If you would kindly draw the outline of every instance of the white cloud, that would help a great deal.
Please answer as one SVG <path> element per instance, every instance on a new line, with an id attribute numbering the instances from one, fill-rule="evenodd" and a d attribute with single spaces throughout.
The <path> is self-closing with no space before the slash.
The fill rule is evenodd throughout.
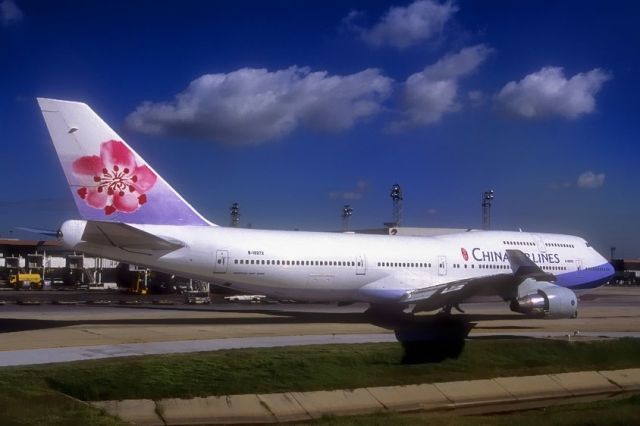
<path id="1" fill-rule="evenodd" d="M 404 84 L 400 98 L 404 118 L 391 124 L 391 130 L 399 130 L 409 127 L 428 125 L 440 121 L 444 114 L 459 110 L 460 106 L 457 101 L 458 93 L 458 81 L 476 70 L 493 50 L 482 44 L 462 49 L 459 53 L 447 55 L 434 64 L 426 67 L 423 71 L 411 75 Z"/>
<path id="2" fill-rule="evenodd" d="M 368 187 L 368 182 L 364 180 L 358 180 L 354 188 L 348 190 L 342 191 L 334 191 L 329 193 L 329 197 L 332 199 L 340 199 L 348 201 L 362 199 Z"/>
<path id="3" fill-rule="evenodd" d="M 353 20 L 361 14 L 352 10 L 346 20 L 367 44 L 376 47 L 388 46 L 403 49 L 432 38 L 441 32 L 446 24 L 458 9 L 452 2 L 446 2 L 442 4 L 432 0 L 418 0 L 405 7 L 391 7 L 385 15 L 381 17 L 379 22 L 369 29 L 362 28 L 353 24 Z"/>
<path id="4" fill-rule="evenodd" d="M 528 75 L 518 82 L 512 81 L 506 84 L 496 96 L 496 100 L 501 108 L 513 115 L 524 118 L 536 118 L 550 116 L 559 116 L 567 118 L 576 118 L 584 114 L 593 112 L 595 108 L 595 96 L 605 82 L 611 78 L 611 74 L 597 68 L 585 73 L 579 73 L 568 79 L 564 75 L 562 67 L 544 67 L 539 71 Z"/>
<path id="5" fill-rule="evenodd" d="M 605 178 L 605 173 L 599 173 L 597 174 L 591 171 L 586 171 L 588 172 L 583 173 L 579 176 L 577 180 L 577 184 L 579 188 L 588 189 L 595 189 L 600 188 L 603 186 Z"/>
<path id="6" fill-rule="evenodd" d="M 393 80 L 384 76 L 376 69 L 369 69 L 347 76 L 330 75 L 325 71 L 311 72 L 308 68 L 292 67 L 272 72 L 265 69 L 244 68 L 225 74 L 206 74 L 191 82 L 186 90 L 178 94 L 172 102 L 144 103 L 128 116 L 127 123 L 131 128 L 145 133 L 192 137 L 229 143 L 244 144 L 256 144 L 282 137 L 290 133 L 300 126 L 323 132 L 338 132 L 352 127 L 357 121 L 375 114 L 381 110 L 381 102 L 388 97 L 392 89 Z"/>
<path id="7" fill-rule="evenodd" d="M 23 13 L 21 10 L 13 0 L 5 0 L 0 2 L 0 20 L 4 26 L 10 25 L 11 23 L 15 23 L 20 21 L 23 17 Z"/>

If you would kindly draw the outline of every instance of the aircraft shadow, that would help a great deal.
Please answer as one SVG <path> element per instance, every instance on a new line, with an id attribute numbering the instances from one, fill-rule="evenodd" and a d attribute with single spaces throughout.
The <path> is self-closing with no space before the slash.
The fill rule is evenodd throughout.
<path id="1" fill-rule="evenodd" d="M 394 319 L 394 322 L 378 318 L 373 318 L 365 312 L 359 313 L 347 313 L 333 312 L 329 313 L 301 311 L 281 311 L 258 309 L 244 309 L 240 310 L 218 310 L 213 312 L 260 314 L 267 316 L 265 317 L 253 318 L 243 317 L 195 318 L 144 318 L 60 320 L 0 318 L 0 333 L 14 332 L 65 327 L 78 325 L 219 325 L 286 324 L 327 323 L 362 324 L 373 324 L 388 329 L 393 329 L 406 326 L 430 328 L 434 318 L 439 315 L 424 315 L 412 317 L 408 316 Z M 471 323 L 477 321 L 507 320 L 522 319 L 522 316 L 509 314 L 499 315 L 473 315 L 462 314 L 450 316 L 465 322 Z M 525 329 L 531 327 L 521 327 L 513 325 L 498 327 L 477 327 L 482 328 Z M 211 312 L 213 311 L 198 311 L 202 312 Z"/>
<path id="2" fill-rule="evenodd" d="M 99 325 L 220 325 L 296 324 L 315 323 L 360 323 L 365 324 L 368 320 L 361 314 L 328 314 L 306 313 L 293 313 L 289 312 L 285 314 L 272 312 L 268 312 L 269 317 L 258 317 L 254 318 L 242 317 L 214 318 L 139 318 L 117 319 L 95 319 L 65 320 L 0 318 L 0 333 L 14 332 L 65 327 L 80 325 L 88 326 Z"/>

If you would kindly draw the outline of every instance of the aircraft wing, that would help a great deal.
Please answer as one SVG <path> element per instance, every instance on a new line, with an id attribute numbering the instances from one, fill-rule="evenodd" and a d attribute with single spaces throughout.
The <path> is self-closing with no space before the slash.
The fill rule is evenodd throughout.
<path id="1" fill-rule="evenodd" d="M 473 296 L 480 294 L 495 294 L 499 295 L 504 294 L 505 290 L 521 280 L 515 278 L 513 274 L 505 273 L 482 277 L 459 280 L 425 288 L 418 289 L 408 292 L 401 301 L 402 302 L 416 305 L 413 312 L 424 311 L 432 311 L 448 305 L 454 306 L 459 304 Z"/>
<path id="2" fill-rule="evenodd" d="M 524 279 L 529 278 L 533 278 L 538 280 L 555 281 L 555 276 L 544 271 L 530 259 L 520 250 L 506 250 L 506 254 L 508 255 L 509 262 L 513 272 L 514 276 Z"/>
<path id="3" fill-rule="evenodd" d="M 179 241 L 171 241 L 136 228 L 128 224 L 113 222 L 88 221 L 82 236 L 83 241 L 96 244 L 115 247 L 129 251 L 172 251 L 184 247 L 183 243 Z"/>
<path id="4" fill-rule="evenodd" d="M 532 261 L 520 250 L 506 250 L 512 271 L 511 273 L 502 273 L 475 278 L 462 279 L 424 288 L 420 288 L 409 292 L 402 298 L 401 302 L 416 305 L 413 312 L 435 310 L 445 306 L 454 306 L 476 295 L 482 294 L 487 295 L 499 295 L 507 300 L 517 294 L 517 287 L 526 279 L 531 278 L 541 281 L 555 281 L 555 276 L 544 271 Z"/>

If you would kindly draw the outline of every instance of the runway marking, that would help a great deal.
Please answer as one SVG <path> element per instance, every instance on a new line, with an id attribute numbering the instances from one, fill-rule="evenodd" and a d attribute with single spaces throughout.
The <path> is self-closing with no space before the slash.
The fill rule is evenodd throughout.
<path id="1" fill-rule="evenodd" d="M 87 329 L 82 329 L 81 331 L 85 333 L 91 334 L 96 336 L 100 336 L 101 337 L 105 335 L 102 333 L 95 332 L 91 330 Z"/>

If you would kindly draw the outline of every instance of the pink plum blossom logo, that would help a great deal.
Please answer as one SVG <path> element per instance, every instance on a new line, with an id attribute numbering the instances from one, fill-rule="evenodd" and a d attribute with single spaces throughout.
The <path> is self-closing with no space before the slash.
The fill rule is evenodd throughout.
<path id="1" fill-rule="evenodd" d="M 461 252 L 462 256 L 466 262 L 467 260 L 468 262 L 469 256 L 467 250 L 465 248 L 461 248 Z"/>
<path id="2" fill-rule="evenodd" d="M 104 210 L 105 215 L 110 215 L 116 212 L 133 213 L 148 201 L 146 194 L 155 184 L 158 177 L 145 165 L 138 165 L 134 154 L 122 141 L 110 140 L 100 144 L 100 155 L 84 156 L 75 160 L 72 164 L 73 173 L 80 179 L 81 186 L 76 193 L 91 207 Z"/>

